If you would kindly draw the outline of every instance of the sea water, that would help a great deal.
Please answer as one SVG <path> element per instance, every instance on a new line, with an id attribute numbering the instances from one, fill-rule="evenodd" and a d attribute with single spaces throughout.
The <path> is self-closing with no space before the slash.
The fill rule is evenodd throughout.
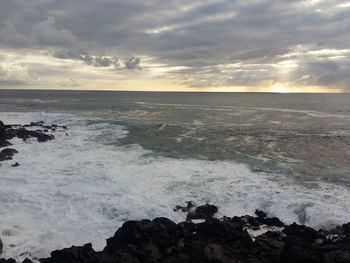
<path id="1" fill-rule="evenodd" d="M 178 222 L 185 220 L 185 214 L 173 211 L 174 207 L 191 200 L 199 204 L 212 203 L 219 207 L 218 217 L 251 214 L 257 209 L 265 210 L 270 216 L 277 216 L 286 223 L 298 222 L 317 228 L 327 228 L 350 221 L 350 116 L 350 95 L 260 94 L 230 94 L 91 92 L 0 91 L 0 120 L 7 124 L 24 124 L 37 121 L 68 126 L 68 131 L 54 131 L 56 139 L 48 142 L 11 140 L 18 152 L 11 161 L 2 162 L 0 169 L 0 238 L 4 244 L 3 257 L 13 257 L 19 260 L 26 258 L 36 259 L 47 256 L 53 250 L 92 242 L 94 250 L 101 250 L 105 245 L 105 239 L 111 236 L 125 221 L 164 216 Z M 19 167 L 10 167 L 13 162 L 21 163 Z"/>

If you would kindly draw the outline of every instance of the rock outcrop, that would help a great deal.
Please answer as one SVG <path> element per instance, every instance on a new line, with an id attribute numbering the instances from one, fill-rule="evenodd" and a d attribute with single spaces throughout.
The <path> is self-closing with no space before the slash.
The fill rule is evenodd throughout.
<path id="1" fill-rule="evenodd" d="M 32 122 L 26 125 L 17 125 L 19 124 L 11 125 L 6 125 L 0 120 L 0 161 L 4 161 L 13 159 L 13 157 L 17 152 L 17 150 L 12 148 L 4 148 L 12 145 L 12 143 L 8 141 L 14 138 L 23 139 L 21 140 L 25 141 L 31 138 L 35 138 L 39 142 L 46 142 L 55 138 L 53 134 L 48 134 L 49 131 L 53 132 L 60 130 L 62 131 L 68 128 L 65 126 L 61 126 L 54 124 L 49 126 L 44 124 L 44 122 Z M 12 167 L 17 167 L 19 163 L 15 163 Z"/>
<path id="2" fill-rule="evenodd" d="M 211 217 L 201 223 L 195 223 L 188 221 L 177 224 L 166 218 L 157 218 L 153 220 L 129 221 L 124 223 L 111 238 L 107 239 L 107 245 L 102 251 L 96 252 L 90 243 L 80 247 L 74 246 L 60 250 L 52 251 L 50 258 L 40 259 L 40 263 L 159 263 L 221 263 L 332 263 L 350 263 L 350 222 L 329 231 L 321 230 L 317 231 L 311 228 L 294 223 L 286 226 L 277 218 L 270 218 L 261 211 L 256 211 L 257 216 L 225 217 L 218 219 Z M 253 238 L 249 231 L 265 229 L 265 232 Z M 208 210 L 213 212 L 213 206 L 209 205 L 197 207 L 191 206 L 191 210 L 212 208 Z M 14 261 L 0 260 L 0 263 L 14 263 Z M 30 263 L 28 259 L 25 263 Z"/>

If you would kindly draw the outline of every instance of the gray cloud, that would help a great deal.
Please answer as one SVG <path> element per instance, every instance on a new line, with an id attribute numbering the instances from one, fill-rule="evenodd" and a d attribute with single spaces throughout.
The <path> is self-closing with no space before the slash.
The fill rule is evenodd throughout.
<path id="1" fill-rule="evenodd" d="M 77 44 L 77 40 L 75 36 L 69 30 L 65 29 L 58 29 L 56 25 L 55 17 L 48 17 L 47 19 L 39 23 L 34 25 L 31 30 L 31 34 L 38 44 L 46 45 L 61 46 L 74 46 Z"/>
<path id="2" fill-rule="evenodd" d="M 343 5 L 348 1 L 334 0 L 310 1 L 306 0 L 280 1 L 266 0 L 238 1 L 224 0 L 171 0 L 167 1 L 153 0 L 146 1 L 136 0 L 84 0 L 72 1 L 66 0 L 56 1 L 52 0 L 36 1 L 16 0 L 18 1 L 2 1 L 0 12 L 0 47 L 7 48 L 44 49 L 53 50 L 53 56 L 60 59 L 73 59 L 94 67 L 139 70 L 141 62 L 140 57 L 152 57 L 160 63 L 173 67 L 182 66 L 188 69 L 172 73 L 189 85 L 198 87 L 208 85 L 258 85 L 263 82 L 289 81 L 302 84 L 349 88 L 349 53 L 340 58 L 315 52 L 311 54 L 307 51 L 332 50 L 337 51 L 350 48 L 350 9 Z M 279 63 L 288 60 L 295 60 L 297 67 L 282 72 L 281 68 L 287 65 Z M 291 55 L 300 45 L 303 49 L 303 53 Z M 229 64 L 237 64 L 233 68 Z"/>
<path id="3" fill-rule="evenodd" d="M 125 63 L 125 68 L 127 69 L 134 70 L 136 69 L 141 70 L 140 62 L 141 62 L 140 58 L 134 57 L 130 58 L 129 58 L 125 60 L 124 65 Z"/>
<path id="4" fill-rule="evenodd" d="M 136 57 L 127 58 L 123 61 L 117 57 L 101 56 L 95 56 L 91 55 L 86 52 L 83 52 L 75 50 L 58 50 L 53 53 L 53 57 L 61 59 L 68 59 L 79 60 L 83 62 L 87 65 L 98 67 L 109 67 L 113 66 L 117 69 L 123 69 L 134 70 L 136 69 L 141 70 L 141 59 Z"/>

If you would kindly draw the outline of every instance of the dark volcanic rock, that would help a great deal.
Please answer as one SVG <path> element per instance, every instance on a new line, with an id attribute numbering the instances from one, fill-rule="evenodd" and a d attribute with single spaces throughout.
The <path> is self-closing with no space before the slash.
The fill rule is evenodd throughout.
<path id="1" fill-rule="evenodd" d="M 260 225 L 261 224 L 265 224 L 269 226 L 284 227 L 285 225 L 284 223 L 280 221 L 277 217 L 268 218 L 266 213 L 262 211 L 258 210 L 256 210 L 255 213 L 257 215 L 257 219 Z"/>
<path id="2" fill-rule="evenodd" d="M 176 206 L 174 210 L 175 212 L 177 211 L 181 211 L 187 213 L 188 213 L 187 216 L 186 221 L 194 220 L 199 219 L 204 219 L 204 220 L 212 218 L 213 216 L 218 210 L 216 206 L 208 204 L 196 207 L 191 201 L 187 201 L 187 206 Z"/>
<path id="3" fill-rule="evenodd" d="M 0 263 L 15 263 L 17 262 L 13 259 L 12 258 L 8 259 L 0 259 Z M 31 260 L 26 258 L 22 263 L 33 263 Z"/>
<path id="4" fill-rule="evenodd" d="M 16 261 L 14 259 L 10 258 L 8 259 L 0 259 L 0 263 L 16 263 Z"/>
<path id="5" fill-rule="evenodd" d="M 92 247 L 91 243 L 87 244 L 82 247 L 77 247 L 73 246 L 70 248 L 66 248 L 62 250 L 57 250 L 52 252 L 51 254 L 51 258 L 45 259 L 40 260 L 40 262 L 45 263 L 67 263 L 90 262 L 93 257 L 95 252 L 92 248 Z"/>
<path id="6" fill-rule="evenodd" d="M 190 212 L 191 209 L 195 207 L 195 206 L 191 201 L 187 201 L 187 206 L 181 206 L 177 205 L 174 210 L 175 212 L 181 210 L 179 211 L 186 212 Z"/>
<path id="7" fill-rule="evenodd" d="M 107 244 L 103 251 L 95 252 L 89 243 L 81 247 L 74 247 L 53 251 L 50 258 L 40 259 L 40 263 L 150 263 L 175 263 L 179 262 L 188 263 L 305 263 L 350 263 L 350 223 L 329 231 L 318 231 L 305 226 L 294 224 L 285 227 L 283 231 L 276 230 L 267 232 L 257 237 L 254 242 L 246 230 L 249 220 L 266 227 L 266 224 L 260 222 L 267 218 L 266 214 L 262 212 L 255 217 L 247 216 L 217 219 L 211 218 L 202 223 L 197 224 L 190 222 L 175 223 L 166 218 L 157 218 L 153 220 L 129 221 L 124 223 L 122 227 L 118 229 L 114 236 L 107 240 Z M 327 238 L 327 233 L 334 233 L 337 238 Z M 14 261 L 0 260 L 0 263 L 10 263 Z"/>
<path id="8" fill-rule="evenodd" d="M 0 161 L 9 160 L 11 160 L 14 155 L 14 154 L 18 153 L 17 150 L 10 148 L 7 148 L 3 149 L 0 153 Z"/>
<path id="9" fill-rule="evenodd" d="M 37 122 L 32 122 L 27 125 L 6 125 L 0 120 L 0 148 L 7 147 L 12 145 L 8 140 L 15 138 L 19 138 L 25 141 L 31 138 L 36 138 L 38 142 L 44 142 L 55 139 L 54 135 L 45 133 L 50 130 L 53 131 L 57 129 L 64 130 L 68 128 L 65 126 L 60 126 L 54 124 L 50 126 L 45 126 L 43 121 Z M 11 160 L 13 156 L 17 151 L 13 149 L 9 148 L 1 151 L 0 154 L 0 161 Z M 25 127 L 32 127 L 36 127 L 40 129 L 34 130 L 29 130 Z"/>
<path id="10" fill-rule="evenodd" d="M 214 205 L 207 204 L 205 205 L 196 207 L 194 210 L 195 211 L 189 211 L 189 212 L 186 219 L 187 221 L 191 220 L 200 219 L 208 219 L 212 218 L 214 214 L 218 211 L 217 207 Z"/>
<path id="11" fill-rule="evenodd" d="M 11 143 L 6 140 L 1 140 L 0 138 L 0 148 L 5 147 L 12 145 Z"/>
<path id="12" fill-rule="evenodd" d="M 317 231 L 309 227 L 303 226 L 304 225 L 299 225 L 295 223 L 293 223 L 285 228 L 283 231 L 287 236 L 295 236 L 300 237 L 304 240 L 310 243 L 314 242 L 316 240 L 317 236 Z"/>

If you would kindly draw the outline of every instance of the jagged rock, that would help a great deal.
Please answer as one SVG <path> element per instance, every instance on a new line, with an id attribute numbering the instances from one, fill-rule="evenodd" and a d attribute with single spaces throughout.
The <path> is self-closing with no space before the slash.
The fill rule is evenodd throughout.
<path id="1" fill-rule="evenodd" d="M 284 227 L 285 225 L 284 223 L 279 220 L 279 218 L 275 217 L 269 218 L 265 212 L 258 210 L 256 210 L 255 213 L 257 215 L 257 219 L 260 225 L 261 224 L 265 224 L 269 226 Z"/>
<path id="2" fill-rule="evenodd" d="M 14 155 L 14 154 L 18 153 L 18 151 L 12 148 L 7 148 L 3 149 L 0 153 L 0 161 L 9 160 L 11 160 Z"/>
<path id="3" fill-rule="evenodd" d="M 82 247 L 77 247 L 73 246 L 70 248 L 66 248 L 62 250 L 56 250 L 52 252 L 51 253 L 51 258 L 43 259 L 40 260 L 41 263 L 70 263 L 87 262 L 91 262 L 91 258 L 92 259 L 95 252 L 92 248 L 91 242 L 90 244 L 86 244 Z"/>
<path id="4" fill-rule="evenodd" d="M 5 147 L 12 145 L 8 140 L 10 140 L 17 137 L 25 141 L 30 138 L 36 138 L 38 142 L 44 142 L 55 139 L 54 135 L 44 133 L 50 130 L 54 130 L 61 127 L 61 130 L 65 130 L 68 128 L 65 126 L 60 126 L 54 124 L 50 126 L 45 126 L 43 121 L 37 122 L 32 122 L 26 125 L 6 125 L 0 120 L 0 148 Z M 8 147 L 0 152 L 0 161 L 11 160 L 13 156 L 17 151 Z M 28 130 L 24 127 L 35 127 L 37 126 L 43 128 L 43 130 L 39 129 L 35 130 Z"/>
<path id="5" fill-rule="evenodd" d="M 193 211 L 191 209 L 189 212 L 186 219 L 187 221 L 191 220 L 202 219 L 206 220 L 212 218 L 214 214 L 218 211 L 217 207 L 214 205 L 207 204 L 205 205 L 196 207 Z"/>
<path id="6" fill-rule="evenodd" d="M 0 263 L 16 263 L 16 260 L 11 258 L 7 259 L 0 259 Z"/>
<path id="7" fill-rule="evenodd" d="M 50 258 L 40 259 L 40 263 L 176 263 L 180 262 L 185 263 L 315 263 L 350 263 L 350 223 L 340 226 L 335 229 L 327 231 L 317 231 L 311 228 L 293 223 L 282 230 L 273 226 L 274 231 L 269 231 L 256 237 L 254 241 L 249 235 L 246 228 L 256 226 L 250 225 L 249 220 L 260 226 L 267 227 L 263 221 L 268 218 L 264 212 L 258 212 L 257 217 L 245 216 L 229 218 L 225 217 L 221 219 L 209 218 L 204 223 L 183 222 L 177 224 L 166 218 L 157 218 L 153 220 L 130 221 L 126 222 L 116 232 L 113 237 L 109 238 L 103 251 L 95 252 L 90 244 L 53 251 Z M 327 233 L 336 233 L 337 238 L 333 239 L 327 238 Z M 14 263 L 14 261 L 1 259 L 0 263 Z"/>
<path id="8" fill-rule="evenodd" d="M 195 205 L 190 201 L 185 202 L 187 203 L 187 206 L 181 206 L 177 205 L 174 210 L 175 212 L 181 210 L 179 211 L 186 212 L 190 212 L 191 209 L 195 207 Z"/>
<path id="9" fill-rule="evenodd" d="M 12 145 L 11 143 L 6 140 L 1 140 L 0 138 L 0 148 L 5 147 Z"/>

